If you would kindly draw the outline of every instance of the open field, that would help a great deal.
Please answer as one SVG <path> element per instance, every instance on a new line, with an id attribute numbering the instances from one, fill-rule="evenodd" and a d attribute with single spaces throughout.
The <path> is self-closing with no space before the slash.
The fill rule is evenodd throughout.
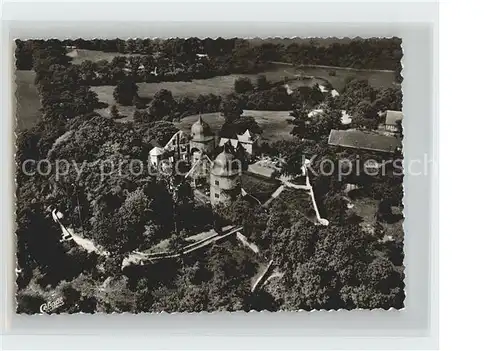
<path id="1" fill-rule="evenodd" d="M 303 67 L 299 68 L 283 64 L 276 64 L 270 69 L 260 74 L 265 75 L 270 82 L 277 82 L 286 79 L 291 79 L 287 83 L 291 89 L 306 85 L 311 86 L 317 83 L 322 84 L 326 80 L 338 91 L 343 89 L 346 78 L 352 76 L 368 80 L 373 87 L 380 88 L 384 88 L 392 86 L 394 81 L 394 76 L 393 72 L 374 71 L 364 71 L 349 69 L 335 69 L 337 75 L 333 76 L 328 76 L 332 69 L 323 67 Z M 219 76 L 207 79 L 196 79 L 189 82 L 178 82 L 138 83 L 139 91 L 139 96 L 146 98 L 152 98 L 156 92 L 162 89 L 170 90 L 174 96 L 178 97 L 185 96 L 193 98 L 197 98 L 200 94 L 205 94 L 226 95 L 234 91 L 234 81 L 241 77 L 247 77 L 255 81 L 257 74 L 234 74 L 225 76 Z M 100 101 L 110 105 L 114 104 L 113 94 L 114 86 L 96 86 L 92 88 L 98 95 Z M 120 111 L 124 116 L 131 117 L 134 110 L 133 108 L 118 106 Z M 98 110 L 105 115 L 109 115 L 109 110 Z M 297 80 L 300 75 L 304 79 Z"/>
<path id="2" fill-rule="evenodd" d="M 15 70 L 15 80 L 16 86 L 14 87 L 15 91 L 13 95 L 14 100 L 14 106 L 16 106 L 14 119 L 18 122 L 14 124 L 17 130 L 29 129 L 37 122 L 40 117 L 40 112 L 39 110 L 41 106 L 36 87 L 34 83 L 35 75 L 35 71 L 23 71 Z"/>
<path id="3" fill-rule="evenodd" d="M 179 97 L 186 96 L 192 98 L 197 98 L 199 95 L 204 94 L 227 95 L 233 92 L 234 84 L 235 80 L 241 77 L 250 75 L 229 75 L 227 76 L 220 76 L 207 79 L 192 80 L 191 82 L 170 82 L 148 83 L 141 82 L 137 84 L 139 88 L 138 93 L 140 97 L 151 99 L 156 93 L 162 89 L 170 90 L 175 97 Z M 105 85 L 107 86 L 94 86 L 92 88 L 98 95 L 100 101 L 110 104 L 114 104 L 113 93 L 115 86 Z"/>
<path id="4" fill-rule="evenodd" d="M 219 76 L 206 79 L 195 79 L 189 82 L 170 82 L 148 83 L 138 83 L 139 89 L 139 95 L 152 98 L 156 92 L 162 89 L 170 90 L 174 96 L 185 96 L 193 98 L 197 98 L 201 94 L 205 94 L 226 95 L 232 93 L 234 88 L 234 83 L 237 79 L 247 75 L 230 75 L 226 76 Z"/>
<path id="5" fill-rule="evenodd" d="M 81 64 L 83 61 L 88 60 L 95 62 L 102 60 L 106 60 L 111 61 L 114 57 L 119 56 L 142 56 L 139 54 L 124 54 L 116 52 L 108 52 L 93 50 L 80 49 L 76 49 L 67 53 L 67 56 L 72 57 L 72 64 Z"/>
<path id="6" fill-rule="evenodd" d="M 265 75 L 270 82 L 277 82 L 289 79 L 288 85 L 293 88 L 306 85 L 311 86 L 317 83 L 322 84 L 325 80 L 332 84 L 333 88 L 339 91 L 344 87 L 346 78 L 353 76 L 362 79 L 367 79 L 374 88 L 384 88 L 392 86 L 394 81 L 394 72 L 364 71 L 349 69 L 335 69 L 336 75 L 331 77 L 329 74 L 333 69 L 321 67 L 304 67 L 300 68 L 276 63 L 273 67 L 259 74 L 233 74 L 225 76 L 219 76 L 206 79 L 195 79 L 189 82 L 178 82 L 138 83 L 139 91 L 140 96 L 152 98 L 155 93 L 161 89 L 167 89 L 171 91 L 174 96 L 186 96 L 195 98 L 202 94 L 226 95 L 233 92 L 234 88 L 234 83 L 238 78 L 245 77 L 249 78 L 255 83 L 257 75 Z M 92 88 L 99 93 L 111 93 L 115 86 L 100 86 Z M 302 76 L 304 79 L 297 80 L 293 80 Z"/>
<path id="7" fill-rule="evenodd" d="M 290 117 L 289 115 L 290 111 L 271 111 L 249 110 L 244 110 L 243 116 L 252 116 L 264 131 L 262 137 L 263 140 L 272 141 L 287 139 L 292 139 L 290 133 L 293 127 L 287 121 Z M 105 108 L 97 110 L 102 116 L 110 117 L 110 106 L 115 104 L 112 93 L 114 87 L 106 86 L 101 86 L 91 88 L 98 93 L 99 101 L 109 104 L 109 106 Z M 224 118 L 220 116 L 219 112 L 211 113 L 202 114 L 203 118 L 211 127 L 214 132 L 219 131 L 224 122 Z M 179 122 L 173 124 L 178 128 L 189 133 L 192 124 L 198 119 L 198 115 L 186 116 Z M 135 106 L 122 106 L 117 104 L 118 112 L 125 117 L 117 120 L 121 122 L 132 121 L 133 114 L 135 110 Z M 142 97 L 152 97 L 152 95 L 144 94 L 144 90 L 139 89 L 139 95 Z"/>
<path id="8" fill-rule="evenodd" d="M 362 70 L 350 68 L 319 66 L 320 65 L 297 67 L 290 64 L 276 62 L 268 70 L 261 73 L 267 77 L 269 81 L 275 82 L 280 81 L 286 78 L 293 78 L 298 74 L 323 78 L 329 81 L 336 90 L 343 89 L 345 78 L 349 76 L 355 76 L 362 79 L 366 79 L 376 88 L 382 88 L 391 86 L 394 81 L 394 72 L 390 71 L 376 70 Z M 234 80 L 240 77 L 248 77 L 255 80 L 256 74 L 234 74 L 229 76 L 217 77 L 189 82 L 140 83 L 151 85 L 151 87 L 142 87 L 145 94 L 149 94 L 149 89 L 156 91 L 163 88 L 171 90 L 174 95 L 196 96 L 202 93 L 227 94 L 232 91 Z M 96 62 L 100 60 L 106 60 L 110 61 L 117 56 L 142 56 L 139 54 L 124 54 L 116 52 L 106 52 L 94 50 L 76 49 L 66 54 L 73 59 L 73 64 L 79 64 L 85 60 Z M 335 77 L 329 75 L 334 69 L 336 73 Z"/>
<path id="9" fill-rule="evenodd" d="M 338 90 L 342 88 L 344 80 L 347 76 L 353 75 L 359 78 L 367 79 L 374 87 L 378 88 L 390 86 L 394 81 L 394 72 L 383 70 L 368 70 L 339 67 L 333 67 L 318 65 L 297 67 L 287 63 L 274 62 L 272 67 L 266 71 L 261 73 L 267 76 L 269 80 L 274 82 L 285 79 L 284 77 L 292 78 L 295 74 L 301 74 L 325 78 Z M 79 64 L 86 60 L 94 62 L 105 60 L 111 61 L 115 56 L 143 56 L 140 54 L 127 54 L 115 52 L 107 52 L 95 50 L 75 49 L 66 54 L 71 57 L 74 64 Z M 240 74 L 227 76 L 231 86 L 234 81 L 237 77 L 246 76 L 251 78 L 255 78 L 256 74 Z M 328 74 L 333 70 L 337 71 L 335 77 Z M 336 42 L 340 39 L 334 39 Z"/>
<path id="10" fill-rule="evenodd" d="M 303 83 L 299 81 L 293 84 L 306 85 L 312 85 L 315 83 L 321 83 L 321 79 L 325 79 L 332 84 L 333 88 L 339 91 L 344 87 L 346 78 L 351 76 L 360 79 L 366 79 L 375 88 L 384 88 L 391 87 L 395 80 L 394 72 L 390 71 L 382 71 L 360 70 L 349 68 L 344 68 L 321 66 L 310 66 L 298 67 L 286 64 L 276 63 L 273 70 L 265 73 L 269 80 L 276 81 L 283 79 L 285 77 L 291 78 L 299 75 L 315 77 L 320 79 L 310 79 L 309 84 L 305 80 Z M 331 71 L 335 71 L 335 76 L 330 76 Z"/>
<path id="11" fill-rule="evenodd" d="M 171 82 L 149 83 L 138 83 L 138 94 L 141 98 L 152 99 L 155 94 L 162 89 L 170 90 L 175 97 L 179 97 L 186 96 L 194 99 L 203 94 L 227 95 L 233 91 L 234 81 L 241 76 L 235 75 L 228 76 L 220 76 L 208 79 L 200 80 L 194 80 L 190 82 Z M 107 86 L 95 86 L 91 89 L 97 93 L 99 101 L 107 104 L 110 106 L 116 103 L 113 97 L 114 86 L 105 85 Z M 135 109 L 133 106 L 123 106 L 116 104 L 121 115 L 127 116 L 122 121 L 131 121 Z M 109 107 L 96 111 L 105 116 L 109 116 Z"/>
<path id="12" fill-rule="evenodd" d="M 289 118 L 289 111 L 271 111 L 249 110 L 244 110 L 243 116 L 252 116 L 263 129 L 262 140 L 267 141 L 274 141 L 294 138 L 290 133 L 292 126 L 287 121 Z M 202 115 L 203 120 L 208 123 L 215 133 L 219 131 L 225 119 L 218 113 L 208 113 Z M 179 129 L 189 133 L 192 125 L 198 118 L 198 115 L 184 117 L 181 121 L 173 124 Z"/>
<path id="13" fill-rule="evenodd" d="M 292 90 L 303 85 L 321 84 L 325 79 L 332 84 L 333 88 L 339 91 L 344 87 L 345 79 L 350 76 L 367 79 L 375 88 L 382 88 L 392 86 L 394 79 L 393 72 L 356 70 L 352 69 L 335 68 L 335 76 L 329 75 L 333 68 L 315 66 L 311 67 L 296 67 L 286 64 L 274 64 L 271 68 L 259 74 L 265 75 L 269 81 L 276 82 L 290 79 L 287 83 Z M 226 76 L 220 76 L 207 79 L 201 79 L 185 82 L 138 83 L 140 96 L 144 98 L 152 98 L 156 92 L 162 89 L 169 89 L 175 97 L 187 96 L 195 98 L 202 94 L 226 95 L 233 92 L 235 80 L 241 77 L 247 77 L 255 81 L 257 74 L 233 74 Z M 17 103 L 18 128 L 29 128 L 35 123 L 39 116 L 38 110 L 40 105 L 34 83 L 34 71 L 16 71 L 16 82 L 18 88 L 16 92 Z M 110 60 L 114 57 L 123 54 L 79 49 L 71 52 L 67 55 L 73 57 L 73 63 L 77 64 L 87 60 L 98 61 L 103 59 Z M 110 106 L 114 104 L 113 94 L 114 86 L 96 86 L 91 88 L 96 92 L 100 101 Z M 123 121 L 131 121 L 135 109 L 133 106 L 118 106 L 119 112 L 124 116 Z M 109 107 L 96 111 L 104 116 L 109 116 Z M 295 80 L 300 75 L 303 79 Z"/>

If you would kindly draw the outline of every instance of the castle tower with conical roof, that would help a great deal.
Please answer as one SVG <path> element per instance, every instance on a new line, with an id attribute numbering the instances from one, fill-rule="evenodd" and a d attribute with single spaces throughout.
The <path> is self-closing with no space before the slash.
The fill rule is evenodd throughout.
<path id="1" fill-rule="evenodd" d="M 210 155 L 214 152 L 215 146 L 215 137 L 209 125 L 204 121 L 200 115 L 198 120 L 192 125 L 191 130 L 191 136 L 190 145 L 191 153 L 198 152 L 201 154 L 206 154 Z"/>
<path id="2" fill-rule="evenodd" d="M 210 176 L 210 198 L 212 206 L 219 204 L 225 204 L 229 203 L 235 199 L 237 195 L 241 193 L 241 179 L 242 165 L 241 163 L 230 150 L 230 146 L 225 143 L 224 149 L 215 159 L 212 165 Z"/>

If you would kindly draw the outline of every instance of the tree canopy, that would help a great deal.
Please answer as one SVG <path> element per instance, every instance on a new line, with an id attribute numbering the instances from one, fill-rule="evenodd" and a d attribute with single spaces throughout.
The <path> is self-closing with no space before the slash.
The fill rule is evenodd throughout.
<path id="1" fill-rule="evenodd" d="M 138 85 L 130 78 L 126 77 L 118 83 L 115 88 L 113 92 L 113 96 L 116 101 L 122 105 L 129 106 L 133 104 L 134 99 L 137 95 L 138 91 Z"/>

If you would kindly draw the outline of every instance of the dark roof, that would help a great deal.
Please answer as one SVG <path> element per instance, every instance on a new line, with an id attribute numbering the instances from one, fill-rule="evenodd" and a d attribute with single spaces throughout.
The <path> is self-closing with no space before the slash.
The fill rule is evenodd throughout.
<path id="1" fill-rule="evenodd" d="M 151 140 L 150 144 L 154 147 L 162 147 L 156 138 L 155 138 Z"/>
<path id="2" fill-rule="evenodd" d="M 368 150 L 384 152 L 394 152 L 397 148 L 401 148 L 401 142 L 399 138 L 392 136 L 383 135 L 373 132 L 362 131 L 360 130 L 351 129 L 349 130 L 331 130 L 328 140 L 329 145 L 363 149 Z"/>

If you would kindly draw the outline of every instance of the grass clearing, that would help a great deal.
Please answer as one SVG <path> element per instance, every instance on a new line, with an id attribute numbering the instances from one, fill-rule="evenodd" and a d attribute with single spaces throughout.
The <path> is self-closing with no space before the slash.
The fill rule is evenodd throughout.
<path id="1" fill-rule="evenodd" d="M 249 77 L 254 83 L 257 76 L 261 74 L 266 76 L 269 81 L 276 82 L 286 79 L 294 79 L 299 75 L 317 77 L 289 81 L 288 85 L 293 89 L 303 85 L 311 86 L 326 80 L 331 83 L 335 90 L 343 90 L 345 79 L 350 76 L 367 79 L 375 88 L 391 87 L 394 83 L 394 73 L 382 71 L 369 71 L 344 68 L 312 67 L 295 67 L 291 65 L 277 63 L 265 71 L 258 74 L 235 74 L 204 79 L 197 79 L 187 82 L 138 83 L 139 95 L 144 98 L 152 98 L 160 89 L 169 89 L 175 97 L 185 96 L 195 98 L 202 94 L 226 95 L 233 92 L 235 80 L 242 77 Z M 35 72 L 31 71 L 16 71 L 16 81 L 17 115 L 18 129 L 30 128 L 39 118 L 40 103 L 34 83 Z M 125 56 L 120 53 L 80 49 L 76 49 L 67 54 L 73 58 L 73 64 L 79 64 L 85 60 L 96 62 L 103 59 L 109 61 L 118 56 Z M 114 86 L 96 86 L 91 89 L 96 92 L 100 101 L 110 105 L 106 108 L 95 110 L 104 116 L 110 117 L 110 106 L 115 104 L 113 97 Z M 262 119 L 258 124 L 270 125 L 271 130 L 264 133 L 271 139 L 279 138 L 289 133 L 289 129 L 283 134 L 272 128 L 273 122 L 268 123 L 263 111 L 256 111 Z M 135 108 L 131 106 L 122 106 L 117 104 L 118 110 L 125 117 L 120 121 L 131 121 Z M 328 75 L 335 69 L 335 76 Z M 127 56 L 141 56 L 136 54 Z"/>
<path id="2" fill-rule="evenodd" d="M 252 116 L 263 129 L 262 140 L 265 141 L 276 141 L 286 139 L 292 139 L 293 137 L 290 133 L 293 127 L 286 120 L 290 118 L 289 111 L 272 111 L 250 110 L 244 110 L 242 117 L 243 116 Z M 202 114 L 202 117 L 205 122 L 209 124 L 213 132 L 217 133 L 221 128 L 224 122 L 224 118 L 218 113 L 212 113 Z M 186 116 L 179 122 L 173 123 L 176 127 L 185 132 L 189 133 L 192 125 L 197 120 L 199 115 Z"/>
<path id="3" fill-rule="evenodd" d="M 181 97 L 185 96 L 195 99 L 202 94 L 228 95 L 234 91 L 234 82 L 239 78 L 244 77 L 248 77 L 255 83 L 256 77 L 261 74 L 266 76 L 268 81 L 275 82 L 281 81 L 286 78 L 293 79 L 300 75 L 304 77 L 309 76 L 313 76 L 318 78 L 304 78 L 300 80 L 292 80 L 286 83 L 293 89 L 303 85 L 311 86 L 317 83 L 320 84 L 326 80 L 332 84 L 333 88 L 339 91 L 344 87 L 345 79 L 350 76 L 368 80 L 373 87 L 380 88 L 384 88 L 392 86 L 394 81 L 394 73 L 381 71 L 368 71 L 349 69 L 335 69 L 337 75 L 333 76 L 328 75 L 334 68 L 316 67 L 298 67 L 282 64 L 274 64 L 271 68 L 264 72 L 257 74 L 235 74 L 204 79 L 195 79 L 189 82 L 169 82 L 147 83 L 142 82 L 137 84 L 139 88 L 138 95 L 143 98 L 152 99 L 155 94 L 162 89 L 170 90 L 175 97 Z M 91 89 L 96 92 L 100 101 L 110 105 L 115 104 L 113 97 L 113 91 L 116 86 L 95 86 Z M 131 120 L 134 111 L 133 107 L 117 106 L 121 114 L 125 116 L 124 121 Z M 105 116 L 109 116 L 109 107 L 97 111 Z M 114 54 L 112 53 L 102 53 L 105 54 Z"/>
<path id="4" fill-rule="evenodd" d="M 269 81 L 276 82 L 288 78 L 292 78 L 298 75 L 313 76 L 323 78 L 329 81 L 336 90 L 343 89 L 345 78 L 349 76 L 355 76 L 362 79 L 367 79 L 374 88 L 383 88 L 392 86 L 395 76 L 393 71 L 361 70 L 348 68 L 321 66 L 303 66 L 299 67 L 284 63 L 275 63 L 266 71 L 259 73 L 265 75 Z M 240 77 L 248 77 L 254 81 L 258 74 L 234 74 L 228 76 L 218 77 L 202 80 L 196 80 L 189 82 L 140 83 L 143 84 L 152 84 L 151 89 L 158 90 L 162 88 L 172 90 L 173 95 L 180 94 L 188 96 L 191 94 L 198 95 L 202 93 L 226 94 L 232 91 L 234 80 Z M 74 64 L 80 64 L 87 59 L 94 62 L 105 60 L 111 61 L 115 56 L 143 56 L 140 54 L 127 54 L 115 52 L 107 52 L 95 50 L 75 49 L 66 54 L 71 57 Z M 330 76 L 331 71 L 335 71 L 335 76 Z M 148 88 L 144 87 L 145 93 L 146 95 Z"/>
<path id="5" fill-rule="evenodd" d="M 359 70 L 348 68 L 339 68 L 319 66 L 311 66 L 299 67 L 283 64 L 275 64 L 274 69 L 265 73 L 269 80 L 276 81 L 283 79 L 285 77 L 291 78 L 298 75 L 317 77 L 321 79 L 311 79 L 293 82 L 293 86 L 320 84 L 323 78 L 332 84 L 333 88 L 339 91 L 345 86 L 345 79 L 348 77 L 355 77 L 359 79 L 366 79 L 375 89 L 392 87 L 395 81 L 395 76 L 394 72 L 388 71 L 381 71 Z M 335 70 L 335 75 L 331 77 L 330 73 Z"/>
<path id="6" fill-rule="evenodd" d="M 254 110 L 244 110 L 242 116 L 249 116 L 253 117 L 263 130 L 262 141 L 272 142 L 280 140 L 288 140 L 293 138 L 291 132 L 293 125 L 289 124 L 287 120 L 290 119 L 290 111 L 276 111 Z M 225 121 L 219 112 L 202 114 L 203 120 L 208 123 L 216 134 L 221 128 Z M 190 133 L 192 124 L 198 119 L 199 115 L 192 115 L 182 118 L 180 122 L 173 122 L 175 126 L 186 133 Z M 123 122 L 133 121 L 134 106 L 123 106 L 116 104 L 120 114 L 126 116 L 116 121 Z M 106 117 L 110 117 L 110 106 L 116 103 L 111 96 L 107 95 L 99 95 L 99 100 L 109 104 L 109 106 L 95 111 Z"/>
<path id="7" fill-rule="evenodd" d="M 41 114 L 40 110 L 41 106 L 37 90 L 34 82 L 35 78 L 35 71 L 27 71 L 15 70 L 15 81 L 16 85 L 13 97 L 16 100 L 12 103 L 16 106 L 15 115 L 15 120 L 16 130 L 30 129 L 40 118 Z"/>
<path id="8" fill-rule="evenodd" d="M 162 89 L 166 89 L 172 92 L 173 96 L 178 97 L 186 96 L 195 99 L 202 94 L 228 95 L 233 92 L 235 80 L 246 75 L 231 75 L 227 76 L 220 76 L 207 79 L 196 79 L 190 82 L 179 82 L 137 83 L 139 89 L 138 93 L 140 97 L 152 99 L 155 94 Z M 107 85 L 103 86 L 95 86 L 91 89 L 97 93 L 100 101 L 110 104 L 114 104 L 113 93 L 115 86 Z"/>
<path id="9" fill-rule="evenodd" d="M 244 75 L 230 75 L 226 76 L 219 76 L 206 79 L 195 79 L 189 82 L 179 81 L 181 82 L 170 82 L 148 83 L 138 83 L 139 89 L 139 95 L 152 98 L 156 92 L 162 89 L 166 89 L 171 91 L 173 95 L 178 97 L 183 96 L 193 98 L 197 98 L 199 95 L 204 94 L 227 95 L 233 92 L 234 87 L 234 83 L 238 78 L 246 76 Z"/>

